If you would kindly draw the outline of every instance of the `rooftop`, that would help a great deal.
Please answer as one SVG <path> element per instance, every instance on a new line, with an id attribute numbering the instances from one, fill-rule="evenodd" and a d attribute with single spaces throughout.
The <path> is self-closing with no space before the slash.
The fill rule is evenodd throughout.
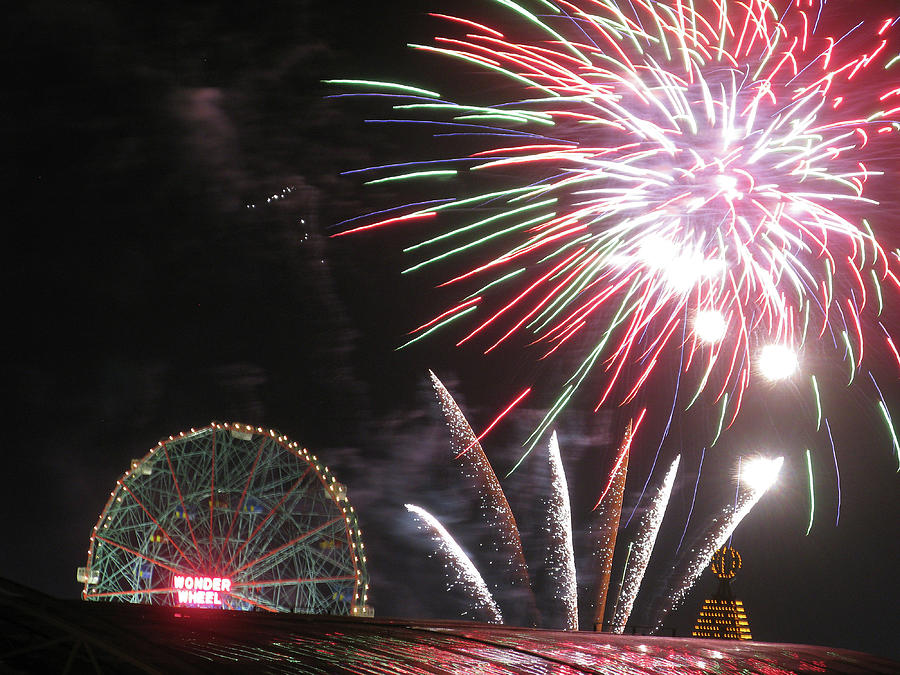
<path id="1" fill-rule="evenodd" d="M 130 673 L 302 673 L 407 674 L 446 673 L 574 675 L 580 673 L 642 674 L 649 673 L 765 673 L 769 675 L 796 673 L 900 673 L 900 664 L 858 652 L 812 646 L 681 638 L 623 636 L 589 632 L 567 632 L 489 625 L 458 621 L 451 622 L 337 617 L 164 607 L 137 604 L 95 603 L 56 599 L 0 578 L 0 665 L 13 672 Z"/>

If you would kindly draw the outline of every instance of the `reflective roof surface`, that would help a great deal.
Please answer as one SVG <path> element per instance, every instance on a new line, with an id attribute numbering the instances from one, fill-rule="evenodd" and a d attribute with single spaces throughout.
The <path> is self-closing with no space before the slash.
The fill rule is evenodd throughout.
<path id="1" fill-rule="evenodd" d="M 564 632 L 458 622 L 364 619 L 179 608 L 56 600 L 0 579 L 0 665 L 24 672 L 62 672 L 69 662 L 72 672 L 163 672 L 168 674 L 193 672 L 338 673 L 398 675 L 445 673 L 490 675 L 527 673 L 538 675 L 682 673 L 759 673 L 766 675 L 797 673 L 900 673 L 899 663 L 852 651 L 810 646 L 685 638 L 624 636 L 587 632 Z"/>

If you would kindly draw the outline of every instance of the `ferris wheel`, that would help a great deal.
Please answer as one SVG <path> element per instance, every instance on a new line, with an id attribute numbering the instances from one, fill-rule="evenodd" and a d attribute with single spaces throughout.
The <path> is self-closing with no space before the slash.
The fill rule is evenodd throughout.
<path id="1" fill-rule="evenodd" d="M 347 499 L 346 489 L 315 456 L 275 431 L 240 424 L 214 423 L 204 428 L 181 433 L 160 442 L 118 479 L 91 535 L 86 566 L 77 570 L 83 599 L 180 606 L 346 615 L 370 615 L 365 551 L 354 510 Z"/>

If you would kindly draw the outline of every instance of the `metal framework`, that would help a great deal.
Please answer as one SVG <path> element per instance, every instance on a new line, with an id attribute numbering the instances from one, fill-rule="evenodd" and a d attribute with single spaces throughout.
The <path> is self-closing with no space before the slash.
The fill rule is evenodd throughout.
<path id="1" fill-rule="evenodd" d="M 119 479 L 92 532 L 86 567 L 78 569 L 83 599 L 168 605 L 213 606 L 235 609 L 346 615 L 370 615 L 367 605 L 368 581 L 364 548 L 353 507 L 347 501 L 346 490 L 314 455 L 275 431 L 240 424 L 214 423 L 208 426 L 162 440 Z M 184 589 L 203 591 L 203 579 L 208 593 L 184 593 Z"/>

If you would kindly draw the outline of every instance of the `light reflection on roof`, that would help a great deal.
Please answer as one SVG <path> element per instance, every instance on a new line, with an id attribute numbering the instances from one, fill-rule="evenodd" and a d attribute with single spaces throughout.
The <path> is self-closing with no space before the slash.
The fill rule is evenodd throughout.
<path id="1" fill-rule="evenodd" d="M 812 673 L 898 673 L 899 663 L 857 652 L 814 646 L 688 638 L 650 637 L 530 629 L 463 622 L 365 619 L 180 608 L 120 603 L 88 603 L 56 600 L 0 579 L 0 660 L 14 670 L 26 672 L 58 671 L 70 661 L 74 672 L 94 672 L 93 668 L 124 674 L 153 671 L 172 675 L 183 672 L 243 673 L 247 672 L 374 675 L 433 675 L 443 673 L 458 675 L 576 675 L 583 673 L 618 675 L 678 675 L 695 673 L 785 675 Z"/>

